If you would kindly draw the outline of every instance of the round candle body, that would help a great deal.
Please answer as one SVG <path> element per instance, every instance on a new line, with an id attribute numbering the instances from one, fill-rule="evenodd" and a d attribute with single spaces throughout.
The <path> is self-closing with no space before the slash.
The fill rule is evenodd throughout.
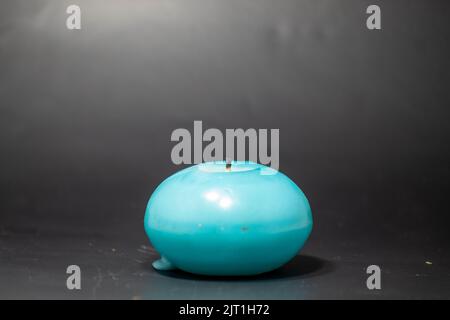
<path id="1" fill-rule="evenodd" d="M 152 264 L 156 269 L 165 270 L 176 268 L 192 273 L 207 275 L 252 275 L 267 272 L 280 267 L 292 259 L 303 246 L 312 229 L 312 218 L 310 206 L 304 194 L 294 182 L 282 173 L 260 164 L 236 161 L 228 165 L 224 162 L 212 162 L 196 165 L 177 172 L 159 185 L 152 195 L 148 203 L 144 220 L 145 230 L 151 242 L 162 258 Z"/>

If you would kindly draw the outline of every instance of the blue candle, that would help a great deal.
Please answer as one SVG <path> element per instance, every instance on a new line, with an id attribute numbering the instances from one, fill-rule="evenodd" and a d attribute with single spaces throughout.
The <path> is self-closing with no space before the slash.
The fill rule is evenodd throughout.
<path id="1" fill-rule="evenodd" d="M 312 229 L 312 219 L 311 210 L 306 197 L 297 185 L 285 175 L 280 172 L 256 163 L 236 161 L 229 164 L 222 162 L 209 162 L 189 167 L 174 174 L 161 183 L 152 195 L 148 203 L 144 220 L 145 230 L 153 246 L 161 254 L 161 258 L 153 263 L 154 269 L 167 270 L 177 268 L 191 273 L 207 275 L 252 275 L 267 272 L 280 267 L 292 259 L 303 246 Z"/>

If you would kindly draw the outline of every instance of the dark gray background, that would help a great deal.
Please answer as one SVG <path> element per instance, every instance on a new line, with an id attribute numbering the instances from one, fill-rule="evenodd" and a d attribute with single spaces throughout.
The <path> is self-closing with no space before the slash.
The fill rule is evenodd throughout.
<path id="1" fill-rule="evenodd" d="M 0 298 L 290 298 L 450 298 L 449 167 L 450 4 L 446 1 L 238 0 L 37 1 L 7 0 L 0 7 Z M 180 126 L 192 130 L 193 120 L 203 120 L 204 128 L 280 128 L 280 169 L 298 183 L 310 200 L 316 225 L 303 253 L 282 270 L 251 279 L 216 279 L 196 277 L 181 273 L 159 274 L 149 264 L 157 257 L 143 232 L 143 216 L 147 200 L 157 184 L 179 168 L 170 162 L 170 133 Z M 83 276 L 81 292 L 67 291 L 65 268 L 70 264 L 80 264 Z M 72 31 L 65 29 L 66 7 L 74 2 L 82 8 L 82 31 Z M 382 291 L 367 291 L 365 268 L 372 263 L 382 266 Z M 368 31 L 365 25 L 367 5 L 378 4 L 382 10 L 382 31 Z"/>

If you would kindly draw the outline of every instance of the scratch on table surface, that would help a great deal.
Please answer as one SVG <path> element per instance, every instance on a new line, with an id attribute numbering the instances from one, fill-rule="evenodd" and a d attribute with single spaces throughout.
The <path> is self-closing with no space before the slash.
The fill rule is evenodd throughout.
<path id="1" fill-rule="evenodd" d="M 113 281 L 119 280 L 119 276 L 122 274 L 123 270 L 120 271 L 115 273 L 111 271 L 108 270 L 107 272 L 108 276 L 110 276 L 111 277 Z"/>
<path id="2" fill-rule="evenodd" d="M 131 274 L 134 276 L 143 277 L 148 273 L 144 272 L 135 272 Z"/>
<path id="3" fill-rule="evenodd" d="M 97 290 L 99 287 L 100 289 L 103 279 L 103 275 L 101 270 L 98 266 L 97 268 L 97 276 L 93 278 L 96 279 L 96 282 L 94 286 L 93 287 L 92 292 L 94 300 L 96 298 Z"/>
<path id="4" fill-rule="evenodd" d="M 414 275 L 417 277 L 427 277 L 430 275 L 426 274 L 420 274 L 418 273 Z"/>

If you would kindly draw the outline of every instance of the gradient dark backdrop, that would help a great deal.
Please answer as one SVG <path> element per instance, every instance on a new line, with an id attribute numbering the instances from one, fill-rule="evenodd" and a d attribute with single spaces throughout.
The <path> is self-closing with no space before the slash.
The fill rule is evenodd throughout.
<path id="1" fill-rule="evenodd" d="M 449 191 L 450 93 L 450 4 L 446 1 L 347 1 L 287 0 L 277 1 L 235 0 L 41 1 L 7 0 L 0 6 L 0 297 L 5 298 L 98 298 L 450 298 L 449 250 L 450 246 L 448 198 Z M 280 169 L 298 183 L 310 200 L 316 225 L 311 238 L 297 262 L 273 275 L 250 280 L 201 279 L 182 274 L 162 275 L 152 270 L 149 263 L 156 257 L 145 236 L 142 223 L 146 203 L 152 191 L 165 177 L 181 168 L 170 163 L 170 133 L 180 126 L 192 130 L 193 120 L 202 120 L 205 128 L 280 128 Z M 83 291 L 74 293 L 65 289 L 65 267 L 77 263 L 83 270 Z M 372 263 L 383 267 L 382 291 L 369 291 L 365 286 L 365 268 Z M 66 7 L 74 2 L 82 8 L 82 31 L 66 30 Z M 382 11 L 382 31 L 368 31 L 365 25 L 367 5 L 379 4 Z"/>

